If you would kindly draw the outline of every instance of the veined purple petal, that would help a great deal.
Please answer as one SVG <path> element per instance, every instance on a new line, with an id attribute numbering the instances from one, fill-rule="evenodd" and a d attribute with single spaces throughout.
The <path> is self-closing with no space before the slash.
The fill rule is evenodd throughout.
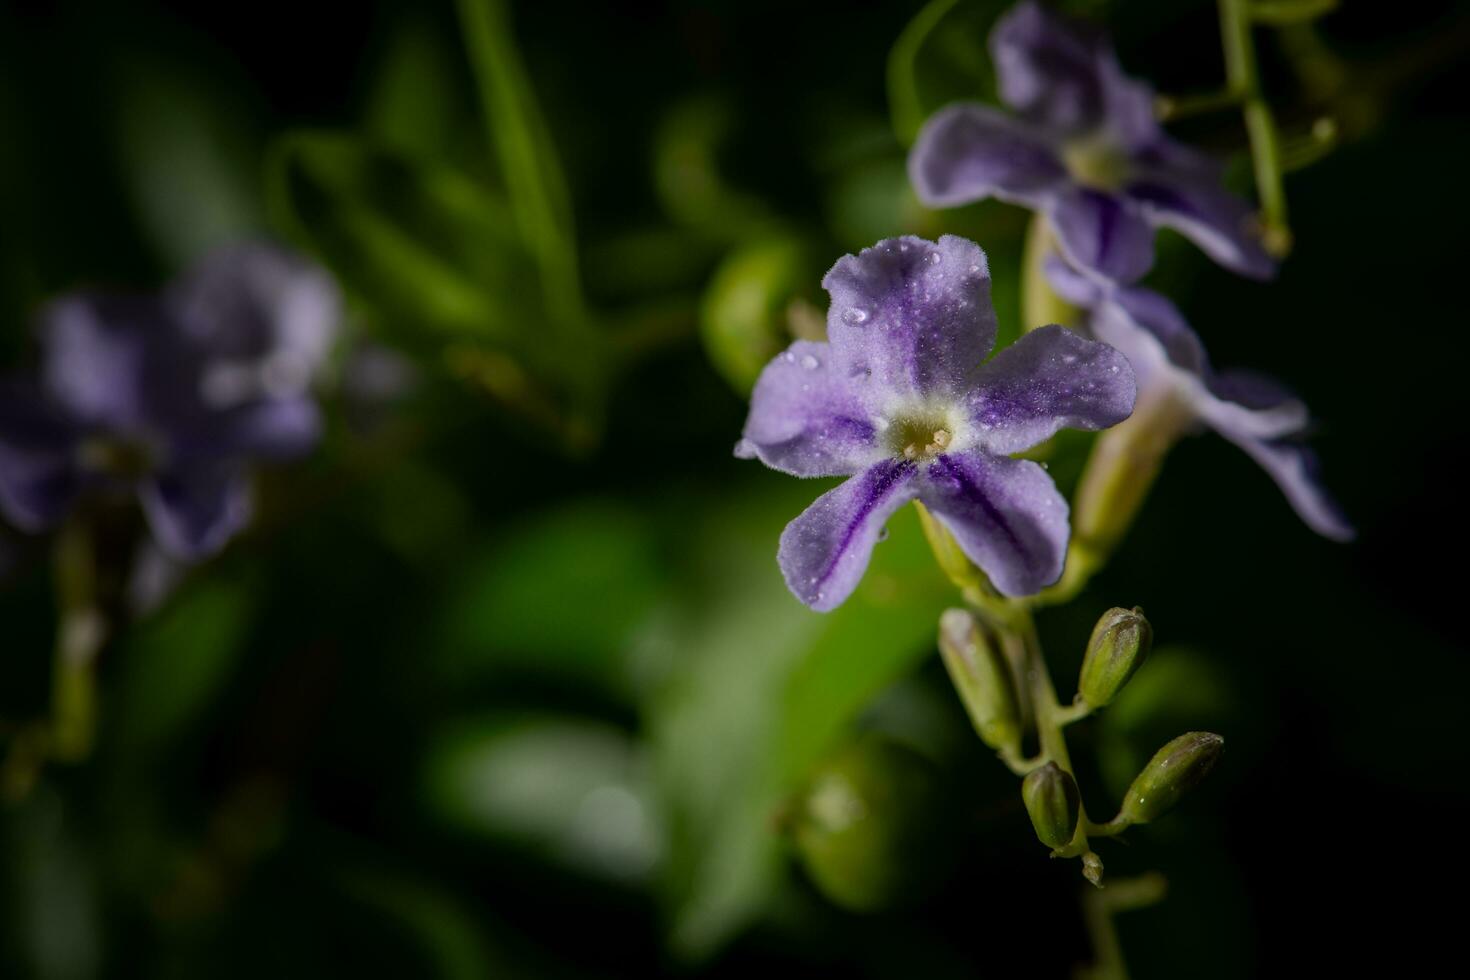
<path id="1" fill-rule="evenodd" d="M 1222 435 L 1238 446 L 1256 461 L 1278 485 L 1297 514 L 1314 531 L 1332 540 L 1345 542 L 1353 539 L 1357 534 L 1337 504 L 1321 485 L 1316 457 L 1310 448 L 1297 443 L 1246 437 L 1221 429 Z"/>
<path id="2" fill-rule="evenodd" d="M 908 164 L 910 179 L 918 198 L 929 207 L 952 207 L 992 197 L 1014 203 L 1035 207 L 1065 183 L 1068 174 L 1051 138 L 1033 126 L 981 104 L 959 103 L 940 110 L 925 123 L 910 154 Z"/>
<path id="3" fill-rule="evenodd" d="M 820 497 L 785 528 L 780 539 L 778 560 L 789 588 L 805 604 L 818 611 L 829 611 L 844 601 L 856 587 L 868 565 L 873 548 L 887 519 L 901 506 L 914 498 L 917 487 L 917 467 L 912 462 L 885 460 L 870 467 Z"/>
<path id="4" fill-rule="evenodd" d="M 1072 263 L 1095 271 L 1113 282 L 1128 283 L 1137 280 L 1152 266 L 1154 256 L 1153 232 L 1134 201 L 1091 189 L 1076 187 L 1058 196 L 1051 206 L 1050 217 L 1059 245 L 1065 256 Z"/>
<path id="5" fill-rule="evenodd" d="M 1258 221 L 1255 209 L 1250 203 L 1221 187 L 1217 180 L 1202 179 L 1185 174 L 1156 174 L 1127 188 L 1128 195 L 1140 203 L 1149 222 L 1178 230 L 1222 266 L 1247 277 L 1265 279 L 1275 276 L 1276 262 L 1266 251 L 1256 230 Z"/>
<path id="6" fill-rule="evenodd" d="M 1006 454 L 1022 451 L 1049 438 L 1062 428 L 1097 430 L 1116 424 L 1131 415 L 1136 394 L 1134 374 L 1125 356 L 1108 345 L 1086 339 L 1061 326 L 1053 325 L 1029 332 L 982 367 L 967 406 L 971 419 L 979 430 L 977 443 L 991 453 Z"/>
<path id="7" fill-rule="evenodd" d="M 999 591 L 1012 597 L 1034 594 L 1057 580 L 1063 569 L 1069 532 L 1068 505 L 1044 470 L 1034 462 L 993 455 L 980 449 L 941 456 L 925 467 L 919 497 L 953 535 L 962 549 L 989 577 Z"/>
<path id="8" fill-rule="evenodd" d="M 799 340 L 765 367 L 752 393 L 750 410 L 736 456 L 759 459 L 769 467 L 800 477 L 851 475 L 877 459 L 875 432 L 869 413 L 858 394 L 859 382 L 845 376 L 828 344 Z"/>
<path id="9" fill-rule="evenodd" d="M 218 552 L 248 521 L 251 509 L 249 482 L 240 468 L 228 465 L 204 465 L 177 469 L 157 474 L 140 486 L 140 499 L 154 537 L 165 552 L 183 561 L 197 561 Z"/>
<path id="10" fill-rule="evenodd" d="M 833 299 L 828 313 L 828 337 L 840 371 L 854 383 L 869 386 L 864 398 L 893 394 L 904 396 L 958 395 L 967 389 L 972 374 L 993 346 L 996 330 L 986 255 L 975 243 L 947 234 L 935 244 L 912 236 L 885 240 L 857 255 L 843 256 L 825 276 L 822 283 Z"/>

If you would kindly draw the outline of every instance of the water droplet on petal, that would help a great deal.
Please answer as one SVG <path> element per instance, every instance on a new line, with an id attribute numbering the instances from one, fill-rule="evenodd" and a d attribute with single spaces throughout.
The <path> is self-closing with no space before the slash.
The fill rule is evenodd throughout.
<path id="1" fill-rule="evenodd" d="M 782 356 L 785 361 L 789 363 L 794 363 L 796 359 L 794 354 L 790 351 L 786 351 Z"/>
<path id="2" fill-rule="evenodd" d="M 858 307 L 852 307 L 844 311 L 842 315 L 843 320 L 848 323 L 854 325 L 860 325 L 864 323 L 868 320 L 869 314 L 865 309 Z"/>
<path id="3" fill-rule="evenodd" d="M 938 265 L 942 262 L 943 256 L 937 251 L 929 253 L 928 260 L 931 264 Z"/>
<path id="4" fill-rule="evenodd" d="M 815 356 L 808 354 L 802 358 L 802 367 L 809 371 L 817 369 L 820 362 Z"/>

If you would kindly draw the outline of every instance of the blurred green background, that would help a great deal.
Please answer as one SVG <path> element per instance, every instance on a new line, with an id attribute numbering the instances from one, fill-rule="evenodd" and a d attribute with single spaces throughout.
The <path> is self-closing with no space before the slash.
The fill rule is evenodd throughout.
<path id="1" fill-rule="evenodd" d="M 37 305 L 79 285 L 154 288 L 213 244 L 267 235 L 311 253 L 337 275 L 351 301 L 346 350 L 329 387 L 330 438 L 310 463 L 264 476 L 258 525 L 115 637 L 102 662 L 102 727 L 93 759 L 48 769 L 0 804 L 0 976 L 745 976 L 776 969 L 859 977 L 1063 976 L 1088 957 L 1075 864 L 1049 861 L 1028 827 L 1015 782 L 976 740 L 932 648 L 936 614 L 954 601 L 907 512 L 896 520 L 856 598 L 828 617 L 810 613 L 787 594 L 773 559 L 779 531 L 820 489 L 732 459 L 751 377 L 787 330 L 825 312 L 819 277 L 836 257 L 897 232 L 966 234 L 990 252 L 1003 338 L 1016 333 L 1023 212 L 997 204 L 925 213 L 906 189 L 903 135 L 938 104 L 992 91 L 984 34 L 1003 4 L 964 2 L 890 58 L 920 3 L 766 2 L 363 4 L 348 12 L 269 0 L 249 5 L 12 3 L 0 7 L 0 357 L 20 364 Z M 1380 964 L 1402 971 L 1451 940 L 1462 816 L 1466 666 L 1459 615 L 1465 350 L 1459 299 L 1470 153 L 1463 113 L 1470 12 L 1462 3 L 1347 3 L 1312 31 L 1260 36 L 1268 81 L 1290 132 L 1332 113 L 1341 145 L 1287 179 L 1297 248 L 1274 284 L 1244 283 L 1168 236 L 1152 281 L 1178 299 L 1221 365 L 1249 365 L 1289 380 L 1315 410 L 1326 477 L 1363 533 L 1346 548 L 1313 537 L 1251 461 L 1215 437 L 1181 444 L 1119 556 L 1081 598 L 1040 622 L 1065 697 L 1093 619 L 1108 605 L 1143 605 L 1160 648 L 1114 709 L 1077 727 L 1084 797 L 1102 811 L 1161 742 L 1189 728 L 1225 734 L 1226 759 L 1178 814 L 1101 851 L 1111 874 L 1163 871 L 1168 901 L 1118 918 L 1135 977 L 1322 975 Z M 55 610 L 44 542 L 0 528 L 0 753 L 46 708 Z M 1077 3 L 1112 29 L 1127 67 L 1167 92 L 1203 92 L 1220 80 L 1216 10 L 1207 0 Z M 865 797 L 874 819 L 796 854 L 804 791 L 834 784 Z M 1227 112 L 1190 121 L 1178 131 L 1244 164 L 1239 118 Z M 388 399 L 364 380 L 360 359 L 390 348 L 406 387 Z M 1074 479 L 1084 440 L 1052 461 L 1059 482 Z"/>

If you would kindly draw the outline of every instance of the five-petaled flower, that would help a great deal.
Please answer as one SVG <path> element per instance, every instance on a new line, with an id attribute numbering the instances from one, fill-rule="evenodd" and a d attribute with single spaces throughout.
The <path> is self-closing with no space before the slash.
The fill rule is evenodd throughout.
<path id="1" fill-rule="evenodd" d="M 172 556 L 191 561 L 216 551 L 248 521 L 249 512 L 248 464 L 255 459 L 287 459 L 308 452 L 320 437 L 321 419 L 307 385 L 326 353 L 340 312 L 337 290 L 326 274 L 294 257 L 264 246 L 245 246 L 212 255 L 160 296 L 71 295 L 51 304 L 40 317 L 41 360 L 36 375 L 0 380 L 0 512 L 23 530 L 42 530 L 57 523 L 84 493 L 135 489 L 156 540 Z"/>
<path id="2" fill-rule="evenodd" d="M 1055 255 L 1046 261 L 1046 274 L 1057 294 L 1086 309 L 1086 326 L 1093 336 L 1127 355 L 1138 381 L 1140 412 L 1181 413 L 1188 422 L 1203 423 L 1246 452 L 1273 478 L 1303 521 L 1320 534 L 1340 542 L 1351 539 L 1355 533 L 1336 504 L 1321 486 L 1315 454 L 1302 441 L 1311 424 L 1306 406 L 1276 380 L 1245 370 L 1218 371 L 1213 368 L 1199 339 L 1176 306 L 1164 296 L 1140 287 L 1122 287 L 1100 282 L 1071 268 Z"/>
<path id="3" fill-rule="evenodd" d="M 1116 282 L 1133 282 L 1147 272 L 1153 261 L 1153 225 L 1169 226 L 1186 235 L 1219 263 L 1243 275 L 1264 279 L 1274 273 L 1274 262 L 1263 247 L 1253 207 L 1221 186 L 1222 172 L 1217 162 L 1167 137 L 1154 118 L 1154 95 L 1147 85 L 1124 75 L 1104 37 L 1034 2 L 1021 3 L 998 22 L 989 38 L 1002 100 L 1016 112 L 1013 116 L 983 104 L 959 103 L 940 110 L 924 126 L 908 160 L 911 180 L 921 201 L 932 207 L 952 207 L 992 197 L 1044 212 L 1064 254 L 1071 262 Z"/>
<path id="4" fill-rule="evenodd" d="M 736 453 L 797 477 L 851 476 L 790 523 L 781 536 L 778 559 L 787 583 L 798 598 L 816 610 L 827 611 L 844 601 L 860 581 L 886 519 L 908 500 L 921 499 L 999 590 L 1008 595 L 1033 594 L 1060 577 L 1069 533 L 1067 503 L 1040 464 L 1008 455 L 1037 445 L 1064 427 L 1102 429 L 1129 416 L 1135 397 L 1134 375 L 1122 354 L 1055 325 L 1033 331 L 985 364 L 997 333 L 986 257 L 978 245 L 947 235 L 935 243 L 912 237 L 890 239 L 838 261 L 822 282 L 832 298 L 827 320 L 828 342 L 796 341 L 765 368 L 753 392 L 750 413 Z"/>

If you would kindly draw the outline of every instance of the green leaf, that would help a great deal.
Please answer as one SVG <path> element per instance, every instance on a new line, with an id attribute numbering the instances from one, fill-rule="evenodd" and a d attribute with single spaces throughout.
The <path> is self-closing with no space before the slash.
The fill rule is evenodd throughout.
<path id="1" fill-rule="evenodd" d="M 895 135 L 904 146 L 911 144 L 929 115 L 949 102 L 961 99 L 994 101 L 995 84 L 993 69 L 986 42 L 990 28 L 1009 4 L 994 0 L 930 0 L 907 25 L 890 51 L 887 73 L 889 100 Z"/>
<path id="2" fill-rule="evenodd" d="M 426 327 L 446 337 L 479 338 L 513 345 L 526 324 L 540 319 L 538 297 L 526 297 L 525 282 L 534 280 L 534 266 L 520 245 L 506 204 L 474 181 L 446 167 L 427 163 L 348 135 L 304 131 L 286 135 L 275 147 L 269 172 L 270 199 L 277 221 L 324 259 L 349 291 L 362 298 L 402 340 L 423 342 L 413 334 Z"/>
<path id="3" fill-rule="evenodd" d="M 571 717 L 490 715 L 449 725 L 431 742 L 425 778 L 426 801 L 439 817 L 467 832 L 531 850 L 543 858 L 587 874 L 619 880 L 637 880 L 649 874 L 659 858 L 663 843 L 651 797 L 646 760 L 642 748 L 626 733 L 610 725 Z"/>
<path id="4" fill-rule="evenodd" d="M 569 196 L 562 170 L 515 45 L 504 3 L 499 0 L 459 0 L 458 7 L 472 68 L 476 76 L 488 134 L 498 154 L 507 197 L 524 240 L 539 261 L 547 306 L 562 323 L 580 324 L 584 319 L 578 274 L 576 246 Z"/>
<path id="5" fill-rule="evenodd" d="M 439 668 L 457 684 L 513 666 L 564 676 L 624 694 L 632 683 L 630 653 L 636 632 L 647 623 L 664 591 L 664 571 L 654 554 L 647 521 L 634 511 L 606 504 L 586 503 L 527 520 L 507 537 L 493 541 L 454 577 L 460 582 L 439 619 L 447 624 Z"/>
<path id="6" fill-rule="evenodd" d="M 932 652 L 937 619 L 951 591 L 933 564 L 913 512 L 907 509 L 890 521 L 891 536 L 876 549 L 872 565 L 853 597 L 831 614 L 816 614 L 801 606 L 786 589 L 773 556 L 781 525 L 809 503 L 814 493 L 811 483 L 782 484 L 762 493 L 746 493 L 737 507 L 714 515 L 695 554 L 690 588 L 699 590 L 671 645 L 679 652 L 681 670 L 649 718 L 657 773 L 671 828 L 666 890 L 675 952 L 689 959 L 704 958 L 758 916 L 782 870 L 780 841 L 772 827 L 773 816 L 874 696 Z"/>
<path id="7" fill-rule="evenodd" d="M 217 579 L 189 585 L 157 615 L 132 632 L 116 656 L 123 671 L 110 713 L 122 744 L 143 748 L 169 742 L 202 716 L 223 688 L 241 655 L 253 603 L 249 590 L 239 582 Z"/>

